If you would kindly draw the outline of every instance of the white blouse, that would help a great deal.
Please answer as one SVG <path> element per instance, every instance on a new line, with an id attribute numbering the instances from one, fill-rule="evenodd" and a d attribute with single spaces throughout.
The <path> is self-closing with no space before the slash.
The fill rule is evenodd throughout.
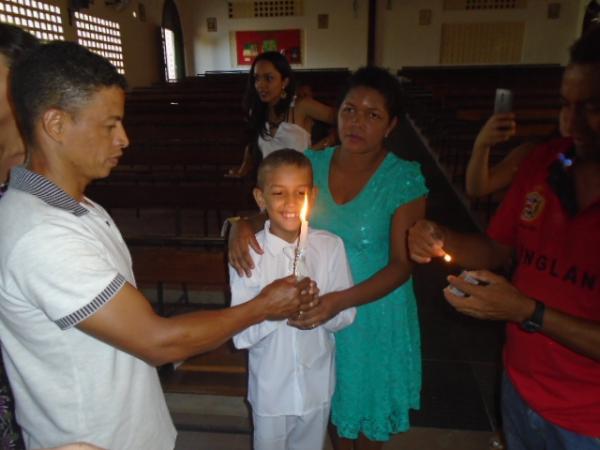
<path id="1" fill-rule="evenodd" d="M 263 158 L 267 156 L 274 151 L 286 148 L 293 149 L 303 153 L 311 144 L 311 135 L 305 129 L 298 125 L 290 122 L 281 122 L 273 136 L 268 135 L 264 138 L 259 135 L 258 140 L 258 144 L 262 154 Z M 271 128 L 269 122 L 266 126 L 267 131 L 270 135 Z"/>

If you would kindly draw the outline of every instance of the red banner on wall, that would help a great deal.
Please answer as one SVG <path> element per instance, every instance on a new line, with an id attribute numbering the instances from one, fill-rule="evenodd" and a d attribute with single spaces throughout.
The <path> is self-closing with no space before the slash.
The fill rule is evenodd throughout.
<path id="1" fill-rule="evenodd" d="M 302 64 L 301 37 L 301 29 L 288 29 L 290 30 L 248 31 L 236 31 L 236 41 L 237 65 L 250 65 L 256 56 L 260 53 L 268 51 L 277 51 L 285 55 L 291 64 Z"/>

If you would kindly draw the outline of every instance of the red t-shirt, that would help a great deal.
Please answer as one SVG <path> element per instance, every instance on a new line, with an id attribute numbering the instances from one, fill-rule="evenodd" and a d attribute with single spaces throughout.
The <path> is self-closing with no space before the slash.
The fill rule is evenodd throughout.
<path id="1" fill-rule="evenodd" d="M 600 322 L 600 199 L 573 217 L 569 216 L 547 182 L 549 167 L 561 153 L 573 147 L 571 139 L 558 139 L 538 147 L 523 163 L 508 194 L 488 228 L 488 234 L 491 238 L 516 250 L 517 265 L 512 283 L 525 294 L 541 301 L 547 306 L 570 315 Z M 518 324 L 508 323 L 504 357 L 506 369 L 517 390 L 533 410 L 552 423 L 581 434 L 596 437 L 600 436 L 600 362 L 578 354 L 541 333 L 529 333 L 522 330 Z"/>

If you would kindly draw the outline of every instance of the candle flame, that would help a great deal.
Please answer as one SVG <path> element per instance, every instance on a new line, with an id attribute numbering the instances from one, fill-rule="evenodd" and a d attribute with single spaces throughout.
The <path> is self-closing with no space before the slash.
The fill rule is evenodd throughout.
<path id="1" fill-rule="evenodd" d="M 300 218 L 303 223 L 304 221 L 305 223 L 308 210 L 308 197 L 306 193 L 305 193 L 303 205 L 300 214 Z"/>
<path id="2" fill-rule="evenodd" d="M 447 252 L 443 257 L 444 261 L 449 262 L 453 261 L 452 260 L 452 257 Z"/>

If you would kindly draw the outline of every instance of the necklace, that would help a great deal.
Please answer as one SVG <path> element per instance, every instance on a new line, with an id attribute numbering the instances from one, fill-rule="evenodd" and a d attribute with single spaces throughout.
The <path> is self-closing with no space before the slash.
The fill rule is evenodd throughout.
<path id="1" fill-rule="evenodd" d="M 267 120 L 267 121 L 269 125 L 269 134 L 274 137 L 275 132 L 277 129 L 281 124 L 281 123 L 285 121 L 287 117 L 287 113 L 282 113 L 273 120 Z"/>
<path id="2" fill-rule="evenodd" d="M 279 126 L 284 120 L 283 118 L 279 118 L 278 120 L 274 121 L 268 121 L 269 127 L 272 135 L 272 130 L 276 130 Z"/>

